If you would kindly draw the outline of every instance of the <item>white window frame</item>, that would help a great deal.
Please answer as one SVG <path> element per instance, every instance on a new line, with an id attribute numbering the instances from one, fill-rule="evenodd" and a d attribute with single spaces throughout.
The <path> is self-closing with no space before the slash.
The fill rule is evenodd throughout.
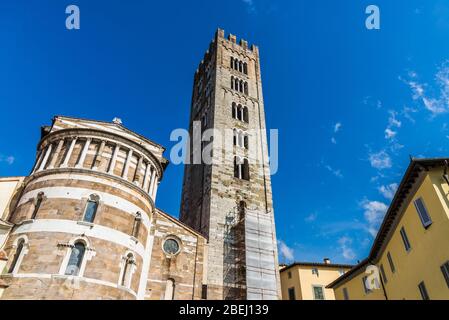
<path id="1" fill-rule="evenodd" d="M 87 262 L 91 260 L 95 255 L 95 251 L 91 248 L 89 240 L 85 237 L 76 237 L 72 238 L 66 246 L 68 247 L 65 255 L 60 267 L 59 271 L 59 275 L 63 276 L 72 277 L 83 277 L 86 268 Z M 75 275 L 67 275 L 65 274 L 70 258 L 74 245 L 78 242 L 83 242 L 85 246 L 85 250 L 78 275 L 74 276 Z"/>
<path id="2" fill-rule="evenodd" d="M 314 300 L 326 300 L 324 286 L 322 285 L 312 285 L 312 292 Z M 315 288 L 319 288 L 323 291 L 322 292 L 323 299 L 316 299 L 315 292 Z"/>
<path id="3" fill-rule="evenodd" d="M 101 199 L 99 195 L 97 194 L 90 194 L 87 198 L 83 213 L 82 220 L 83 223 L 89 223 L 93 224 L 97 215 L 100 204 Z M 96 202 L 97 205 L 95 211 L 93 219 L 93 221 L 87 221 L 85 220 L 88 206 L 89 202 Z"/>
<path id="4" fill-rule="evenodd" d="M 14 260 L 14 258 L 17 251 L 18 245 L 20 240 L 24 240 L 24 243 L 21 251 L 20 254 L 17 259 L 13 269 L 10 274 L 17 274 L 20 267 L 22 263 L 24 257 L 29 251 L 29 243 L 27 235 L 23 235 L 19 237 L 14 241 L 13 249 L 14 248 L 14 253 L 12 256 Z"/>
<path id="5" fill-rule="evenodd" d="M 131 251 L 127 251 L 122 257 L 121 255 L 120 268 L 120 273 L 119 275 L 118 286 L 123 287 L 130 289 L 131 289 L 132 279 L 135 272 L 137 268 L 136 264 L 135 253 Z M 126 267 L 127 263 L 129 266 L 129 279 L 123 278 L 127 275 L 125 275 Z M 131 254 L 132 258 L 132 262 L 128 264 L 128 258 Z M 126 283 L 123 283 L 125 279 Z"/>

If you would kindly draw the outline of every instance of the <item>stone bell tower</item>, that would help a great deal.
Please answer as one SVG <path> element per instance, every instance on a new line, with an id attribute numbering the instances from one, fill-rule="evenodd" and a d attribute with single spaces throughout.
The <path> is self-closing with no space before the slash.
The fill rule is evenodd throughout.
<path id="1" fill-rule="evenodd" d="M 189 130 L 191 139 L 189 162 L 185 167 L 181 208 L 181 220 L 208 238 L 208 249 L 205 267 L 207 273 L 204 277 L 203 297 L 209 299 L 280 299 L 280 285 L 278 267 L 277 249 L 268 154 L 268 149 L 258 47 L 253 45 L 249 47 L 247 42 L 241 39 L 238 44 L 234 35 L 225 38 L 224 31 L 219 28 L 195 74 L 192 98 Z M 197 143 L 199 130 L 202 134 L 209 131 L 214 130 L 211 139 Z M 212 155 L 212 163 L 198 160 L 198 155 L 206 153 Z"/>

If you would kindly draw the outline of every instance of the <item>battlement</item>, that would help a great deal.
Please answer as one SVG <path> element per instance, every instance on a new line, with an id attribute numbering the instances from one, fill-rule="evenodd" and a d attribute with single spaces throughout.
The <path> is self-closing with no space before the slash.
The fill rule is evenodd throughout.
<path id="1" fill-rule="evenodd" d="M 225 39 L 231 43 L 238 44 L 244 49 L 249 50 L 256 54 L 258 54 L 258 50 L 259 51 L 257 46 L 253 44 L 250 46 L 248 46 L 248 42 L 246 40 L 242 39 L 241 38 L 239 42 L 237 42 L 237 38 L 236 35 L 230 34 L 228 35 L 227 39 L 225 37 L 225 31 L 222 29 L 218 28 L 216 32 L 215 38 L 218 39 Z"/>
<path id="2" fill-rule="evenodd" d="M 225 37 L 225 31 L 222 29 L 218 28 L 215 34 L 214 38 L 211 42 L 209 46 L 209 49 L 205 52 L 204 56 L 196 70 L 195 75 L 199 75 L 198 74 L 205 66 L 205 61 L 209 61 L 210 55 L 213 51 L 213 47 L 216 42 L 217 44 L 219 39 L 223 39 L 231 43 L 236 44 L 237 44 L 237 38 L 235 35 L 231 34 L 228 35 L 227 40 Z M 253 54 L 257 55 L 259 54 L 259 50 L 257 46 L 253 44 L 249 46 L 247 41 L 241 38 L 238 44 L 242 49 L 251 51 Z"/>

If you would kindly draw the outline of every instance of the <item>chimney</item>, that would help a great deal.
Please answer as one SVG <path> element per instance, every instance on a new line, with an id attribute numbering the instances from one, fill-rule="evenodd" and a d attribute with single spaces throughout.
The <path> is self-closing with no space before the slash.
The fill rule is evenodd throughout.
<path id="1" fill-rule="evenodd" d="M 332 261 L 328 258 L 324 258 L 324 260 L 323 258 L 324 264 L 330 264 L 331 262 Z"/>

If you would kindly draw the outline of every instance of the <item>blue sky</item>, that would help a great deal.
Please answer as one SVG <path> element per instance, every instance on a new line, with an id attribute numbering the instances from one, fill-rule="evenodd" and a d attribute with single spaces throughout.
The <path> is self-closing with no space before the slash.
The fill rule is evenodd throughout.
<path id="1" fill-rule="evenodd" d="M 366 256 L 380 221 L 409 162 L 409 155 L 431 157 L 448 156 L 449 137 L 449 4 L 445 1 L 303 1 L 238 0 L 216 1 L 56 1 L 52 0 L 30 1 L 15 0 L 0 2 L 0 108 L 3 120 L 0 129 L 0 176 L 27 175 L 32 167 L 40 126 L 51 122 L 51 118 L 57 114 L 103 120 L 121 117 L 126 126 L 169 148 L 174 144 L 169 138 L 172 129 L 187 127 L 193 74 L 218 26 L 260 46 L 267 127 L 279 130 L 279 170 L 272 178 L 276 218 L 281 260 L 319 261 L 326 256 L 337 262 L 351 263 Z M 170 165 L 158 193 L 158 207 L 178 216 L 183 167 Z M 65 6 L 77 3 L 81 12 L 81 29 L 76 31 L 65 30 Z M 381 31 L 365 29 L 365 8 L 370 4 L 379 5 L 381 12 Z"/>

